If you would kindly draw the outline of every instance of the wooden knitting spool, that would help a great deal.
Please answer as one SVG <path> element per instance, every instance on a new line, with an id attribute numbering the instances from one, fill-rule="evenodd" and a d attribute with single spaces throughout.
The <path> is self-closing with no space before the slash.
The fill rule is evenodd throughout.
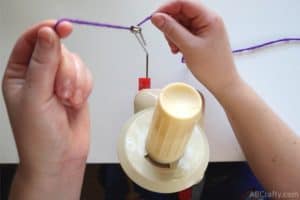
<path id="1" fill-rule="evenodd" d="M 122 133 L 119 139 L 118 150 L 118 156 L 122 167 L 125 172 L 134 182 L 148 190 L 161 193 L 171 193 L 183 190 L 201 181 L 207 166 L 209 158 L 209 149 L 207 140 L 204 133 L 201 121 L 203 118 L 203 100 L 197 91 L 192 87 L 183 83 L 175 83 L 167 86 L 161 90 L 148 89 L 140 91 L 135 98 L 135 110 L 136 114 L 127 122 L 123 128 Z"/>

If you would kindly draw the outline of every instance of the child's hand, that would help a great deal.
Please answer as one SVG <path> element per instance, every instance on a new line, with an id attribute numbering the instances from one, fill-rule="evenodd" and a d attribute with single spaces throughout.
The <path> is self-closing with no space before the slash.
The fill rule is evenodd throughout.
<path id="1" fill-rule="evenodd" d="M 224 25 L 222 19 L 216 14 L 200 4 L 190 0 L 178 0 L 174 1 L 171 1 L 160 8 L 153 14 L 152 21 L 165 35 L 166 38 L 173 53 L 181 52 L 183 55 L 188 66 L 196 78 L 200 81 L 210 90 L 216 95 L 231 84 L 238 76 L 234 64 L 233 58 Z"/>
<path id="2" fill-rule="evenodd" d="M 72 32 L 72 26 L 68 23 L 63 23 L 58 26 L 56 32 L 53 29 L 55 21 L 47 21 L 31 28 L 22 35 L 17 42 L 13 50 L 9 59 L 6 71 L 4 75 L 2 87 L 7 108 L 19 155 L 20 163 L 19 171 L 39 177 L 40 176 L 59 176 L 64 173 L 71 173 L 72 170 L 79 170 L 80 172 L 84 171 L 85 162 L 88 154 L 89 144 L 90 121 L 87 102 L 87 98 L 91 92 L 92 84 L 91 75 L 89 71 L 82 62 L 79 57 L 71 53 L 61 45 L 60 38 L 66 37 Z"/>

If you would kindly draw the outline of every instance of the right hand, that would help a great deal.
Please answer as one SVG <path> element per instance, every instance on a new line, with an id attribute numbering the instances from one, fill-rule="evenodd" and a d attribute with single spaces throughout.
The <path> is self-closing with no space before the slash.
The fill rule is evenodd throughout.
<path id="1" fill-rule="evenodd" d="M 220 93 L 234 82 L 239 79 L 238 73 L 236 71 L 230 46 L 224 24 L 221 18 L 216 14 L 202 5 L 191 0 L 174 0 L 159 8 L 152 16 L 152 23 L 163 32 L 173 53 L 181 52 L 185 59 L 187 65 L 195 77 L 201 82 L 213 93 L 218 96 Z"/>

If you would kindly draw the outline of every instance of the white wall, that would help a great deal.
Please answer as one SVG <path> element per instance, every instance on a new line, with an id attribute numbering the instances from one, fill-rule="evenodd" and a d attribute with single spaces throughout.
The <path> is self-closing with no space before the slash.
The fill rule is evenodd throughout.
<path id="1" fill-rule="evenodd" d="M 92 144 L 88 162 L 117 162 L 116 149 L 117 138 L 123 124 L 131 115 L 133 111 L 132 102 L 137 89 L 137 77 L 144 75 L 144 55 L 133 35 L 127 32 L 102 29 L 87 28 L 75 25 L 74 32 L 70 38 L 64 41 L 67 47 L 81 55 L 93 73 L 95 81 L 94 91 L 90 99 L 92 120 Z M 34 0 L 21 1 L 13 0 L 0 0 L 0 75 L 2 76 L 10 51 L 17 38 L 27 27 L 44 19 L 65 17 L 80 18 L 96 21 L 128 25 L 134 24 L 148 15 L 164 1 L 158 0 L 147 1 L 135 0 L 115 0 L 105 1 L 97 0 L 73 1 L 61 0 L 46 1 Z M 300 105 L 300 95 L 298 95 L 300 81 L 298 77 L 300 73 L 300 43 L 290 45 L 282 45 L 248 54 L 236 56 L 237 67 L 243 77 L 296 132 L 300 133 Z M 298 0 L 281 1 L 277 0 L 246 0 L 242 1 L 232 0 L 207 0 L 203 2 L 222 15 L 226 23 L 233 48 L 238 48 L 271 39 L 287 36 L 300 36 L 299 14 L 300 4 Z M 222 109 L 210 93 L 203 88 L 191 75 L 189 71 L 179 62 L 181 57 L 171 55 L 162 35 L 149 23 L 144 27 L 144 33 L 149 45 L 150 56 L 150 74 L 153 80 L 153 87 L 162 87 L 168 83 L 178 81 L 183 81 L 189 83 L 204 92 L 207 101 L 206 120 L 206 130 L 211 150 L 211 161 L 225 161 L 242 160 L 243 156 Z M 17 162 L 17 156 L 6 113 L 2 96 L 0 100 L 0 163 Z"/>

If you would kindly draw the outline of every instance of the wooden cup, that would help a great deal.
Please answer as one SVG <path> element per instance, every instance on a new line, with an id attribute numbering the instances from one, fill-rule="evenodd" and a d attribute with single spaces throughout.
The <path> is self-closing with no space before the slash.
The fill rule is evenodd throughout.
<path id="1" fill-rule="evenodd" d="M 202 104 L 202 99 L 198 92 L 192 87 L 183 83 L 173 83 L 162 89 L 157 102 L 148 134 L 146 144 L 146 150 L 150 158 L 155 161 L 162 164 L 170 164 L 174 163 L 180 159 L 184 153 L 187 144 L 190 138 L 192 131 L 199 120 L 201 116 Z"/>

